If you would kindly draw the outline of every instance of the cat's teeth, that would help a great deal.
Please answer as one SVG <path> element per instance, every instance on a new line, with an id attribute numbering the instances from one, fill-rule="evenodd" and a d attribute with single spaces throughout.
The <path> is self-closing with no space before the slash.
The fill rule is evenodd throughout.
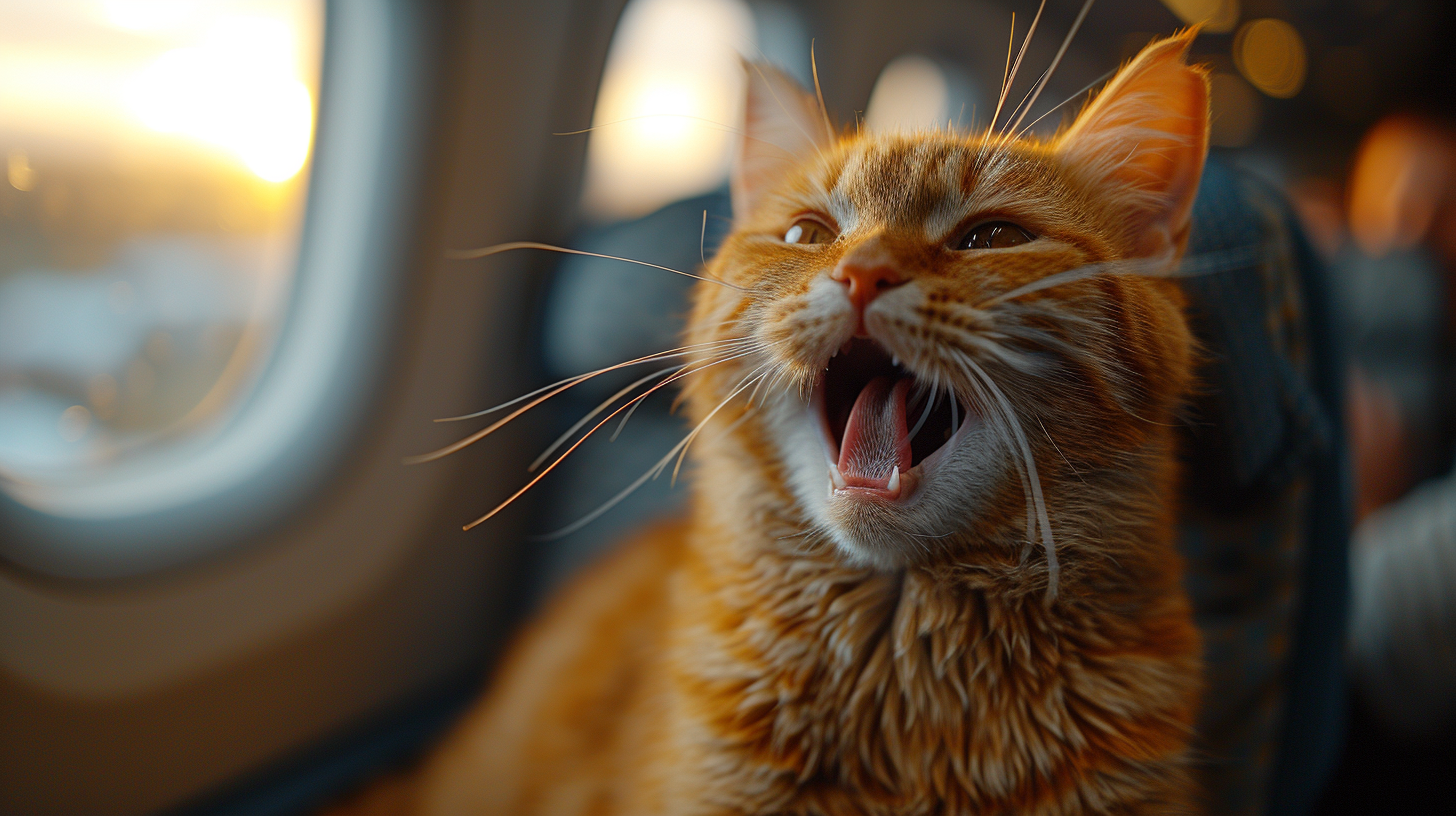
<path id="1" fill-rule="evenodd" d="M 900 361 L 897 356 L 892 355 L 892 364 L 897 367 L 901 367 Z"/>
<path id="2" fill-rule="evenodd" d="M 887 484 L 887 489 L 894 497 L 898 497 L 900 490 L 900 472 L 897 465 L 893 470 L 892 474 Z"/>
<path id="3" fill-rule="evenodd" d="M 832 496 L 834 489 L 842 489 L 847 486 L 837 466 L 833 463 L 829 463 L 828 467 L 830 479 L 830 492 Z"/>

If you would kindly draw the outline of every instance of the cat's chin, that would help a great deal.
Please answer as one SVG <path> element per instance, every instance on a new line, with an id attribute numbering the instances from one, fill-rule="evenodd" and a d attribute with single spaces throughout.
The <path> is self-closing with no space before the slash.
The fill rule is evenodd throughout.
<path id="1" fill-rule="evenodd" d="M 814 509 L 840 551 L 852 565 L 895 571 L 950 545 L 962 529 L 968 513 L 974 510 L 981 482 L 986 471 L 973 460 L 979 458 L 960 448 L 981 429 L 979 419 L 973 416 L 964 421 L 945 444 L 905 472 L 893 470 L 890 477 L 874 479 L 843 474 L 832 457 L 835 450 L 827 445 L 822 409 L 811 402 L 808 420 L 814 427 L 826 460 L 823 497 Z"/>

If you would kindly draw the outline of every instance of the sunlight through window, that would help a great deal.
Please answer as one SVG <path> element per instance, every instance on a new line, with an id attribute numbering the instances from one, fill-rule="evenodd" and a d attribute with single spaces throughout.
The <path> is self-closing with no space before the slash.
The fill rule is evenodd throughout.
<path id="1" fill-rule="evenodd" d="M 305 195 L 322 41 L 322 0 L 46 0 L 0 0 L 0 195 L 0 472 L 27 473 L 90 467 L 216 425 L 243 394 L 264 355 L 290 279 Z"/>

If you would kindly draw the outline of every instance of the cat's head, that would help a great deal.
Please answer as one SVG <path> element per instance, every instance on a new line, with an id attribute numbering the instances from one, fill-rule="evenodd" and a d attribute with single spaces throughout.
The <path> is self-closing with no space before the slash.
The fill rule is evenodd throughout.
<path id="1" fill-rule="evenodd" d="M 1184 63 L 1191 33 L 1149 44 L 1056 138 L 1044 140 L 942 130 L 890 135 L 832 131 L 814 96 L 771 68 L 751 64 L 741 156 L 733 180 L 734 229 L 708 270 L 731 286 L 700 284 L 688 340 L 722 345 L 702 363 L 722 359 L 688 391 L 699 420 L 720 405 L 751 468 L 795 507 L 799 521 L 855 562 L 895 569 L 977 531 L 1048 543 L 1061 521 L 1097 499 L 1099 490 L 1152 494 L 1167 450 L 1168 425 L 1189 381 L 1191 345 L 1177 285 L 1155 274 L 1172 268 L 1186 243 L 1191 209 L 1207 150 L 1208 88 L 1205 73 Z"/>

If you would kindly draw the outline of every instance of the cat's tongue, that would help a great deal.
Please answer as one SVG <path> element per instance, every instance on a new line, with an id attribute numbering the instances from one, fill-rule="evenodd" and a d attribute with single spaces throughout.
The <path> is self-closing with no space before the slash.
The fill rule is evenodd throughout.
<path id="1" fill-rule="evenodd" d="M 864 387 L 853 405 L 840 446 L 839 471 L 851 486 L 883 486 L 890 478 L 896 466 L 903 473 L 910 471 L 912 456 L 908 437 L 906 400 L 912 381 L 909 377 L 896 380 L 887 375 L 876 378 Z"/>

